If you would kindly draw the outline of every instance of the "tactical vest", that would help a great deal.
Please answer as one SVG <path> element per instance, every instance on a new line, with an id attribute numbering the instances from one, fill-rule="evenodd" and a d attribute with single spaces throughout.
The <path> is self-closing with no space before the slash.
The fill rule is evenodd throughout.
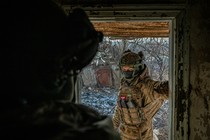
<path id="1" fill-rule="evenodd" d="M 134 125 L 138 126 L 139 125 L 144 121 L 145 117 L 144 118 L 144 113 L 141 108 L 142 106 L 141 100 L 142 102 L 141 90 L 134 86 L 128 86 L 126 87 L 122 87 L 122 88 L 119 94 L 118 98 L 117 103 L 119 107 L 121 117 L 120 117 L 122 122 L 127 125 Z"/>
<path id="2" fill-rule="evenodd" d="M 144 121 L 152 119 L 157 112 L 161 106 L 163 102 L 163 100 L 155 100 L 146 106 L 143 105 L 142 101 L 142 97 L 143 93 L 142 93 L 141 89 L 135 86 L 123 86 L 121 90 L 118 97 L 117 103 L 119 107 L 121 117 L 120 117 L 122 122 L 127 125 L 136 125 L 136 126 L 140 125 Z M 132 107 L 131 105 L 132 103 Z"/>

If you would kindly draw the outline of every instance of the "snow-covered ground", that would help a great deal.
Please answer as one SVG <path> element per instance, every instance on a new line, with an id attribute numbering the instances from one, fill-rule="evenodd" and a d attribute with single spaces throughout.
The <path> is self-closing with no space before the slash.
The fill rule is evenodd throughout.
<path id="1" fill-rule="evenodd" d="M 114 112 L 115 104 L 116 106 L 117 94 L 118 90 L 117 89 L 107 88 L 99 88 L 87 87 L 83 87 L 81 91 L 81 100 L 82 104 L 84 104 L 93 108 L 94 108 L 100 112 L 101 114 L 106 115 L 112 116 Z M 153 127 L 154 131 L 157 135 L 159 139 L 160 140 L 166 140 L 168 139 L 168 135 L 169 125 L 168 127 L 169 120 L 168 122 L 169 114 L 169 104 L 167 99 L 155 116 L 153 120 Z"/>

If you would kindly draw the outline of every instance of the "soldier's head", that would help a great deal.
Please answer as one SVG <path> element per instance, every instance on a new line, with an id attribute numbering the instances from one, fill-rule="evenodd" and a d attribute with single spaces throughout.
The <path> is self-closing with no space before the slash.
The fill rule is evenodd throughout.
<path id="1" fill-rule="evenodd" d="M 2 18 L 5 21 L 1 28 L 4 36 L 1 40 L 5 45 L 1 51 L 1 65 L 5 67 L 1 69 L 1 77 L 4 82 L 3 88 L 8 91 L 4 93 L 5 98 L 12 98 L 20 100 L 24 99 L 33 101 L 43 99 L 66 99 L 71 100 L 73 93 L 75 78 L 82 68 L 89 64 L 94 57 L 98 49 L 99 42 L 101 42 L 103 38 L 102 32 L 96 31 L 85 11 L 80 8 L 74 8 L 67 15 L 64 11 L 56 2 L 49 0 L 45 1 L 41 0 L 31 1 L 23 0 L 19 2 L 12 0 L 12 2 L 4 2 L 8 10 L 15 14 L 11 17 L 11 15 L 6 13 Z M 12 96 L 8 93 L 15 93 Z M 29 7 L 25 5 L 32 5 Z"/>
<path id="2" fill-rule="evenodd" d="M 141 52 L 136 53 L 129 51 L 131 50 L 128 50 L 124 51 L 120 60 L 119 66 L 123 76 L 124 76 L 124 78 L 128 79 L 132 79 L 143 71 L 145 66 L 144 65 L 143 61 L 144 57 L 143 52 L 139 51 Z"/>

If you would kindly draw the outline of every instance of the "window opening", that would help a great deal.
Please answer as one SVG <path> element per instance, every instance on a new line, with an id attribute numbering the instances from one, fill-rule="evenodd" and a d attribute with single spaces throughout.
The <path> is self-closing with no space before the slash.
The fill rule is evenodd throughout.
<path id="1" fill-rule="evenodd" d="M 115 108 L 118 90 L 120 83 L 120 79 L 121 77 L 118 65 L 122 52 L 128 49 L 134 52 L 144 51 L 145 58 L 145 62 L 149 68 L 150 72 L 150 76 L 155 80 L 168 80 L 169 74 L 169 37 L 123 37 L 105 36 L 103 41 L 99 47 L 98 52 L 92 62 L 82 70 L 80 76 L 82 88 L 81 91 L 81 103 L 96 109 L 102 114 L 112 116 Z M 160 140 L 167 140 L 169 136 L 169 103 L 167 99 L 156 114 L 153 119 L 153 130 L 156 134 Z"/>

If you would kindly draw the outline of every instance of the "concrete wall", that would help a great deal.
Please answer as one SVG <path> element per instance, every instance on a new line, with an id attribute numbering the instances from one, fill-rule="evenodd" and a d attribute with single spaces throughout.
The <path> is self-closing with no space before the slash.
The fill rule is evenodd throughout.
<path id="1" fill-rule="evenodd" d="M 208 14 L 210 3 L 208 0 L 190 0 L 186 2 L 185 7 L 176 18 L 175 45 L 175 67 L 174 90 L 174 103 L 172 124 L 173 124 L 172 130 L 173 128 L 171 139 L 180 140 L 210 140 L 210 15 Z"/>
<path id="2" fill-rule="evenodd" d="M 190 43 L 190 98 L 191 102 L 190 103 L 190 140 L 210 140 L 210 15 L 208 14 L 210 9 L 210 0 L 192 0 L 188 12 L 190 13 L 188 18 L 191 26 L 189 31 Z"/>

